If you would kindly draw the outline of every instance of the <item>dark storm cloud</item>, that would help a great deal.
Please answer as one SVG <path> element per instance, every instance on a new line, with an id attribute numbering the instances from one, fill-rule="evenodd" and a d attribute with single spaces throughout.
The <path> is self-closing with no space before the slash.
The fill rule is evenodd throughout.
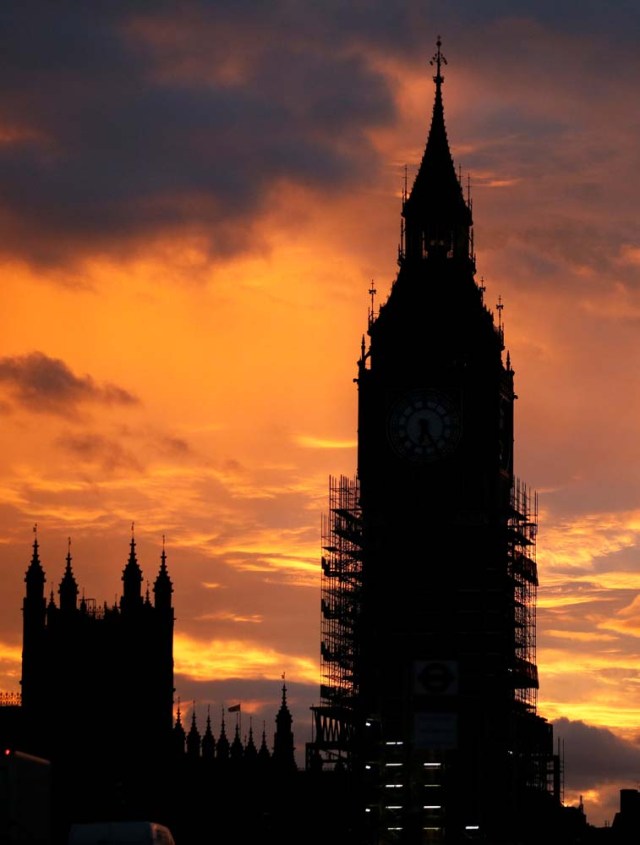
<path id="1" fill-rule="evenodd" d="M 196 456 L 189 443 L 182 438 L 161 433 L 147 429 L 138 430 L 124 426 L 119 426 L 112 434 L 105 434 L 94 432 L 75 433 L 67 432 L 56 438 L 56 445 L 73 456 L 76 461 L 83 464 L 88 472 L 97 467 L 99 472 L 112 474 L 120 471 L 141 473 L 147 470 L 149 463 L 159 458 L 165 460 L 183 462 Z"/>
<path id="2" fill-rule="evenodd" d="M 0 16 L 3 68 L 0 82 L 0 242 L 3 255 L 27 257 L 30 262 L 58 265 L 97 251 L 125 250 L 142 239 L 182 230 L 203 237 L 217 253 L 251 248 L 251 227 L 283 180 L 325 191 L 338 190 L 365 178 L 371 183 L 381 163 L 366 134 L 370 127 L 391 122 L 395 111 L 387 81 L 374 69 L 376 52 L 406 60 L 411 56 L 427 64 L 436 32 L 442 31 L 460 61 L 471 54 L 480 68 L 507 61 L 505 46 L 517 56 L 523 44 L 490 31 L 497 21 L 527 21 L 535 16 L 539 24 L 559 31 L 589 21 L 605 32 L 621 24 L 622 15 L 604 16 L 597 4 L 569 3 L 576 13 L 551 3 L 497 2 L 486 3 L 403 0 L 389 3 L 328 1 L 324 3 L 247 0 L 188 0 L 138 5 L 118 0 L 56 4 L 43 0 L 6 3 Z M 637 19 L 633 5 L 617 10 Z M 497 37 L 502 47 L 499 57 L 491 46 Z"/>
<path id="3" fill-rule="evenodd" d="M 171 26 L 162 3 L 145 8 L 128 4 L 57 4 L 28 2 L 14 5 L 3 13 L 3 74 L 0 83 L 0 203 L 0 227 L 5 254 L 23 253 L 45 264 L 63 261 L 71 250 L 108 249 L 140 236 L 183 228 L 206 229 L 215 241 L 215 222 L 228 224 L 243 214 L 248 222 L 262 211 L 271 187 L 285 180 L 327 190 L 353 181 L 376 156 L 363 134 L 368 126 L 388 119 L 393 109 L 383 77 L 368 69 L 360 57 L 307 50 L 264 31 L 258 49 L 226 38 L 223 6 L 184 3 L 175 26 L 183 25 L 184 39 L 175 44 L 156 39 L 154 27 Z M 207 37 L 208 53 L 191 76 L 180 68 L 199 48 L 200 17 Z M 244 46 L 247 50 L 242 78 L 233 82 L 219 76 Z M 250 31 L 261 22 L 248 20 L 243 27 Z"/>
<path id="4" fill-rule="evenodd" d="M 119 469 L 130 471 L 142 472 L 144 468 L 137 455 L 131 450 L 126 449 L 119 440 L 94 433 L 76 434 L 66 434 L 57 439 L 56 444 L 74 457 L 85 464 L 97 464 L 103 472 L 112 473 Z"/>
<path id="5" fill-rule="evenodd" d="M 577 791 L 586 791 L 599 785 L 613 783 L 617 784 L 630 780 L 636 780 L 640 769 L 640 748 L 637 744 L 623 740 L 607 729 L 590 726 L 581 721 L 572 721 L 564 717 L 554 722 L 554 735 L 564 742 L 565 760 L 565 775 L 567 788 Z"/>
<path id="6" fill-rule="evenodd" d="M 15 401 L 29 411 L 69 416 L 75 413 L 79 404 L 88 402 L 104 404 L 131 405 L 139 402 L 136 397 L 121 387 L 111 384 L 98 385 L 90 376 L 76 376 L 64 361 L 49 357 L 38 350 L 26 355 L 0 358 L 0 384 L 4 384 Z"/>

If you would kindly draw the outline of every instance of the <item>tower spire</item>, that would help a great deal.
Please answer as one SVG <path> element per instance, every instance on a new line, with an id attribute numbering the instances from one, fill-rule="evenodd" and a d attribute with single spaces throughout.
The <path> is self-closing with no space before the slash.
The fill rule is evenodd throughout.
<path id="1" fill-rule="evenodd" d="M 45 574 L 39 558 L 39 548 L 37 532 L 37 522 L 33 528 L 34 537 L 32 549 L 32 557 L 25 576 L 25 581 L 27 585 L 27 594 L 40 597 L 44 595 Z"/>
<path id="2" fill-rule="evenodd" d="M 71 554 L 71 539 L 69 536 L 68 541 L 68 547 L 65 570 L 58 589 L 60 600 L 60 608 L 62 612 L 75 611 L 77 608 L 78 586 L 72 571 L 71 563 L 72 559 Z"/>
<path id="3" fill-rule="evenodd" d="M 34 524 L 33 530 L 34 536 L 32 551 L 32 558 L 25 574 L 26 592 L 25 610 L 28 603 L 32 611 L 38 608 L 37 615 L 44 614 L 45 602 L 44 591 L 46 576 L 39 557 L 39 547 L 37 533 L 37 524 Z"/>
<path id="4" fill-rule="evenodd" d="M 449 258 L 468 258 L 470 253 L 470 233 L 472 222 L 471 212 L 464 198 L 463 191 L 454 166 L 445 126 L 442 87 L 444 80 L 441 68 L 448 63 L 441 50 L 442 41 L 438 35 L 436 52 L 430 62 L 437 69 L 433 79 L 435 83 L 435 96 L 430 129 L 423 157 L 411 191 L 403 205 L 403 216 L 405 220 L 405 257 L 411 261 L 428 257 Z"/>
<path id="5" fill-rule="evenodd" d="M 202 756 L 204 760 L 211 762 L 215 757 L 215 745 L 216 745 L 211 726 L 210 705 L 207 705 L 207 715 L 205 732 L 202 738 L 201 746 Z"/>
<path id="6" fill-rule="evenodd" d="M 123 611 L 128 611 L 142 606 L 142 593 L 141 589 L 143 579 L 142 572 L 137 561 L 136 552 L 136 547 L 134 531 L 134 524 L 132 521 L 131 529 L 130 554 L 122 575 L 123 587 L 123 594 L 121 602 L 121 607 Z"/>
<path id="7" fill-rule="evenodd" d="M 173 742 L 174 754 L 179 757 L 183 755 L 185 751 L 186 739 L 186 733 L 183 726 L 181 716 L 181 700 L 178 696 L 177 703 L 177 709 L 176 720 L 173 729 Z"/>
<path id="8" fill-rule="evenodd" d="M 38 708 L 44 690 L 42 683 L 43 670 L 47 659 L 44 647 L 44 638 L 46 613 L 45 584 L 45 573 L 39 559 L 37 524 L 33 528 L 34 535 L 32 557 L 25 575 L 26 590 L 23 605 L 23 649 L 22 672 L 22 703 L 26 710 L 32 712 Z"/>
<path id="9" fill-rule="evenodd" d="M 221 726 L 219 738 L 216 744 L 216 759 L 219 761 L 224 762 L 228 761 L 230 752 L 230 744 L 226 734 L 224 712 L 224 705 L 222 705 L 221 722 Z"/>
<path id="10" fill-rule="evenodd" d="M 285 681 L 285 673 L 283 671 L 282 678 L 283 679 L 281 705 L 276 717 L 276 731 L 274 735 L 274 741 L 273 760 L 277 767 L 283 771 L 292 771 L 296 769 L 295 756 L 294 736 L 292 729 L 292 717 L 287 702 L 287 687 Z"/>
<path id="11" fill-rule="evenodd" d="M 173 590 L 172 583 L 168 571 L 166 563 L 165 534 L 162 537 L 162 552 L 160 557 L 161 561 L 160 568 L 153 587 L 154 599 L 154 604 L 156 608 L 160 608 L 164 610 L 171 610 L 171 598 Z"/>
<path id="12" fill-rule="evenodd" d="M 187 757 L 194 759 L 198 759 L 200 755 L 201 739 L 197 726 L 196 715 L 196 702 L 193 700 L 193 705 L 190 729 L 186 738 L 186 743 Z"/>

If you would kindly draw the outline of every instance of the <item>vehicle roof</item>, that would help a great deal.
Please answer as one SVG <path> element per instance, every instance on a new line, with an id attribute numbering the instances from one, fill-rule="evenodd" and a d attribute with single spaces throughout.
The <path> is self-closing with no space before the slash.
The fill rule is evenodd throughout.
<path id="1" fill-rule="evenodd" d="M 69 834 L 68 845 L 174 845 L 174 840 L 168 828 L 153 822 L 145 821 L 120 821 L 116 822 L 97 822 L 72 825 Z"/>

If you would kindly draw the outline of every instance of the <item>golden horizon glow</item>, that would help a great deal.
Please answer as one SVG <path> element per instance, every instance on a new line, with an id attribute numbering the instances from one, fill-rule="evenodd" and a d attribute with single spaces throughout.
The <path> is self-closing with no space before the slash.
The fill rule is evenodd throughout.
<path id="1" fill-rule="evenodd" d="M 261 678 L 267 680 L 273 680 L 281 677 L 283 667 L 287 667 L 287 678 L 292 682 L 320 685 L 320 672 L 318 662 L 301 655 L 283 653 L 250 640 L 215 640 L 201 641 L 177 632 L 174 639 L 175 671 L 180 675 L 197 681 Z"/>

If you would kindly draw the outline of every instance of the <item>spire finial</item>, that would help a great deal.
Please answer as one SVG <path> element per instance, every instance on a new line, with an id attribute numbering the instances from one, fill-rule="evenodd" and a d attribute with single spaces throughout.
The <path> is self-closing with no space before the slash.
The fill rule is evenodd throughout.
<path id="1" fill-rule="evenodd" d="M 39 546 L 37 536 L 37 522 L 33 527 L 34 539 L 32 549 L 32 556 L 26 578 L 30 572 L 34 573 L 39 572 L 39 579 L 42 578 L 42 583 L 44 586 L 44 573 L 39 558 Z"/>
<path id="2" fill-rule="evenodd" d="M 443 64 L 446 65 L 447 61 L 441 50 L 442 41 L 440 35 L 438 35 L 436 43 L 437 47 L 437 51 L 429 62 L 436 67 L 436 74 L 433 78 L 438 90 L 444 80 L 444 78 L 441 73 L 441 68 Z"/>
<path id="3" fill-rule="evenodd" d="M 498 301 L 496 306 L 498 313 L 498 332 L 501 339 L 504 344 L 504 325 L 502 313 L 504 306 L 501 295 L 498 295 Z"/>
<path id="4" fill-rule="evenodd" d="M 370 298 L 370 305 L 368 317 L 368 324 L 370 329 L 375 319 L 375 297 L 377 293 L 375 286 L 374 280 L 372 278 L 370 287 L 368 291 Z"/>
<path id="5" fill-rule="evenodd" d="M 481 300 L 484 304 L 484 295 L 486 291 L 486 286 L 484 278 L 484 276 L 481 276 L 480 279 L 479 289 Z"/>

